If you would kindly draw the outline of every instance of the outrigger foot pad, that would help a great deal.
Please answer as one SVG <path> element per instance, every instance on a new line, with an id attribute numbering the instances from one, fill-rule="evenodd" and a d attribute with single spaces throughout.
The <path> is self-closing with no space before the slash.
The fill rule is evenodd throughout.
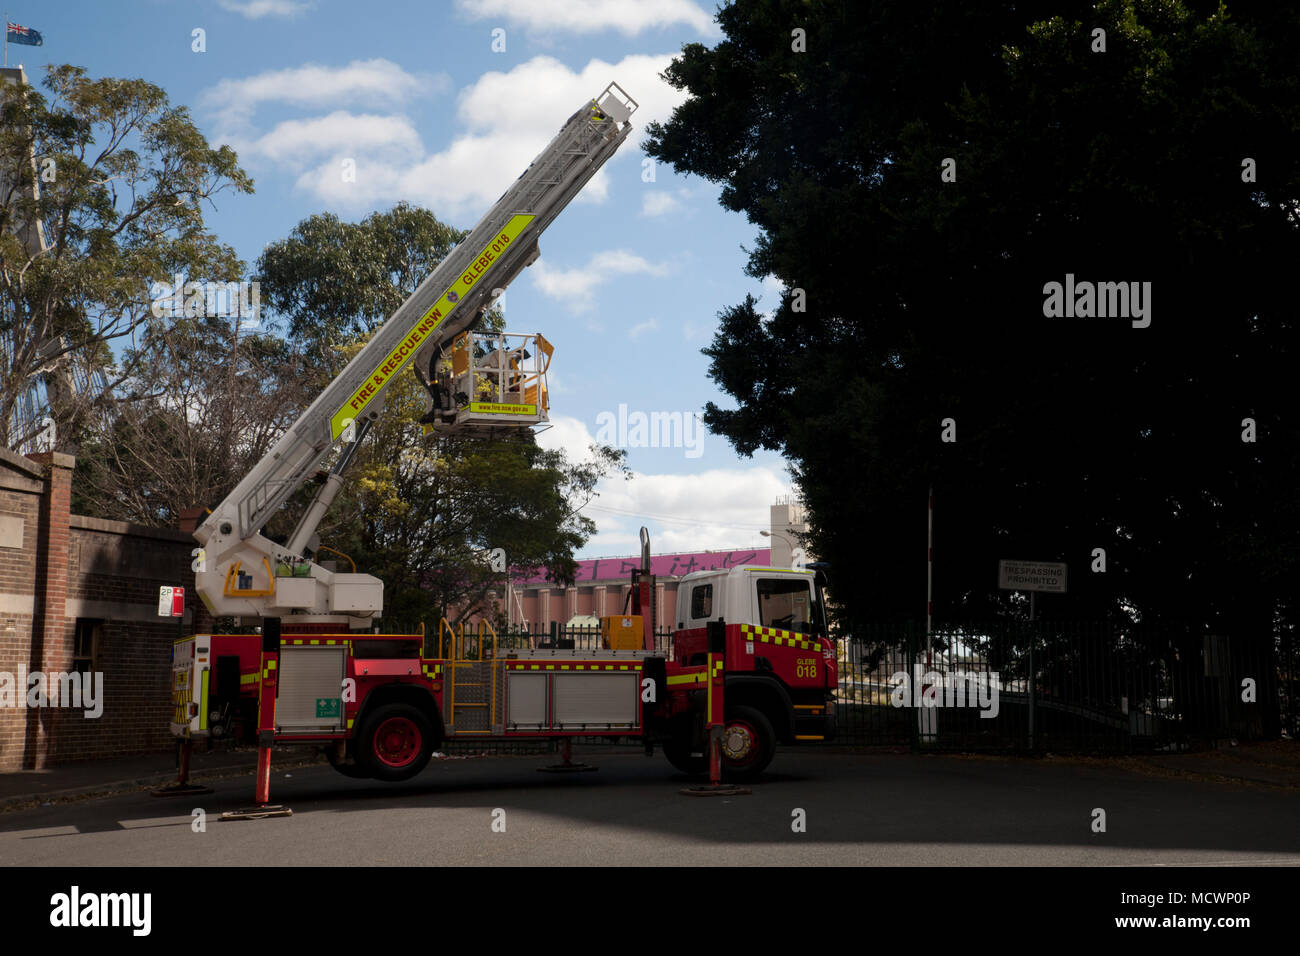
<path id="1" fill-rule="evenodd" d="M 212 788 L 194 784 L 183 784 L 178 783 L 159 788 L 151 791 L 151 795 L 157 797 L 165 797 L 210 794 L 215 792 Z"/>
<path id="2" fill-rule="evenodd" d="M 700 796 L 704 797 L 715 796 L 749 795 L 753 793 L 750 788 L 734 785 L 721 784 L 717 785 L 699 785 L 680 789 L 681 794 L 691 796 Z"/>
<path id="3" fill-rule="evenodd" d="M 263 806 L 224 812 L 219 816 L 221 821 L 232 820 L 253 820 L 271 817 L 278 817 L 293 816 L 290 808 L 279 805 L 263 805 Z"/>

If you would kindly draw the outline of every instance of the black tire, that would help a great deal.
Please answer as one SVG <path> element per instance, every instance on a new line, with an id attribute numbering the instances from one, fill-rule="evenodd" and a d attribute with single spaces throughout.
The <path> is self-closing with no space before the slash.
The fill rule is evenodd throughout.
<path id="1" fill-rule="evenodd" d="M 344 776 L 355 779 L 368 779 L 372 776 L 366 769 L 353 760 L 340 762 L 337 757 L 333 746 L 326 746 L 324 750 L 331 767 Z"/>
<path id="2" fill-rule="evenodd" d="M 775 754 L 776 740 L 771 723 L 761 711 L 747 706 L 727 707 L 723 743 L 723 777 L 731 781 L 749 781 L 759 776 L 771 762 Z"/>
<path id="3" fill-rule="evenodd" d="M 708 767 L 707 754 L 692 755 L 688 737 L 685 742 L 678 740 L 669 741 L 664 743 L 662 749 L 670 764 L 681 773 L 691 776 L 698 776 L 707 772 Z"/>
<path id="4" fill-rule="evenodd" d="M 390 703 L 379 707 L 365 719 L 354 743 L 357 764 L 367 775 L 383 781 L 394 782 L 408 779 L 422 772 L 428 764 L 435 745 L 433 728 L 427 717 L 416 707 L 403 703 Z"/>

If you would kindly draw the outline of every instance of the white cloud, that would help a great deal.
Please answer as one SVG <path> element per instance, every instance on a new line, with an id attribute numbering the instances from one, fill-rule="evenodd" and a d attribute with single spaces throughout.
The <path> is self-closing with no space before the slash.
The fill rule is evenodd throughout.
<path id="1" fill-rule="evenodd" d="M 616 80 L 640 105 L 631 119 L 637 131 L 653 120 L 665 120 L 686 97 L 659 77 L 673 55 L 630 55 L 613 64 L 595 58 L 577 72 L 552 57 L 538 56 L 503 72 L 488 72 L 460 91 L 455 112 L 459 131 L 441 151 L 428 153 L 423 143 L 413 150 L 409 131 L 420 127 L 404 115 L 387 115 L 391 138 L 372 141 L 357 159 L 357 179 L 346 183 L 339 174 L 336 157 L 356 154 L 346 122 L 318 129 L 316 168 L 300 176 L 298 185 L 331 207 L 358 211 L 401 200 L 419 203 L 447 221 L 471 222 L 480 218 L 550 141 L 570 115 Z M 421 95 L 446 89 L 448 78 L 407 73 L 390 61 L 375 59 L 333 68 L 312 65 L 264 73 L 247 79 L 223 81 L 202 94 L 200 105 L 218 118 L 218 141 L 231 143 L 239 152 L 256 151 L 265 136 L 252 123 L 258 105 L 272 103 L 336 112 L 354 104 L 364 104 L 368 115 L 400 113 L 404 104 Z M 626 155 L 635 153 L 636 131 L 615 157 L 593 177 L 575 202 L 605 202 L 618 175 L 610 171 Z M 288 149 L 274 159 L 298 173 L 302 149 Z M 295 127 L 281 134 L 293 140 Z"/>
<path id="2" fill-rule="evenodd" d="M 457 5 L 461 12 L 476 20 L 495 18 L 539 32 L 559 31 L 585 33 L 614 30 L 630 37 L 646 30 L 683 24 L 703 35 L 713 35 L 718 31 L 711 16 L 690 0 L 526 0 L 458 0 Z"/>
<path id="3" fill-rule="evenodd" d="M 642 201 L 641 215 L 647 217 L 654 217 L 661 216 L 680 208 L 681 203 L 673 194 L 663 191 L 650 191 L 645 194 Z"/>
<path id="4" fill-rule="evenodd" d="M 685 321 L 682 326 L 683 336 L 687 341 L 703 339 L 712 331 L 713 327 L 712 323 L 703 323 L 698 325 L 689 321 Z"/>
<path id="5" fill-rule="evenodd" d="M 768 321 L 772 319 L 780 303 L 784 288 L 782 283 L 776 276 L 768 275 L 761 280 L 759 297 L 759 307 L 758 314 Z"/>
<path id="6" fill-rule="evenodd" d="M 252 0 L 218 0 L 219 5 L 225 10 L 238 13 L 250 19 L 259 19 L 266 16 L 294 16 L 313 7 L 314 3 L 309 0 Z"/>
<path id="7" fill-rule="evenodd" d="M 564 302 L 578 313 L 592 308 L 596 287 L 617 276 L 631 274 L 666 275 L 669 271 L 666 265 L 652 263 L 626 250 L 619 249 L 602 251 L 593 255 L 584 266 L 567 270 L 548 267 L 544 260 L 538 260 L 530 269 L 535 286 L 547 296 Z"/>
<path id="8" fill-rule="evenodd" d="M 646 332 L 658 329 L 659 325 L 658 321 L 652 318 L 631 327 L 627 333 L 630 338 L 636 339 Z"/>
<path id="9" fill-rule="evenodd" d="M 354 103 L 396 106 L 419 96 L 444 92 L 450 88 L 450 79 L 444 74 L 410 74 L 388 59 L 376 58 L 368 60 L 355 60 L 343 67 L 331 67 L 313 64 L 265 72 L 241 79 L 225 79 L 203 92 L 198 99 L 199 106 L 217 115 L 220 136 L 246 136 L 254 114 L 260 105 L 274 103 L 309 109 L 344 106 Z"/>
<path id="10" fill-rule="evenodd" d="M 357 160 L 378 151 L 386 154 L 396 151 L 418 156 L 422 150 L 419 135 L 406 117 L 358 114 L 336 111 L 326 116 L 308 120 L 290 120 L 282 122 L 269 132 L 246 146 L 244 150 L 290 166 L 299 162 L 316 159 L 323 152 L 340 156 L 344 153 Z"/>
<path id="11" fill-rule="evenodd" d="M 457 117 L 465 129 L 447 148 L 403 172 L 397 180 L 401 195 L 453 215 L 476 217 L 486 211 L 557 133 L 569 116 L 615 81 L 640 105 L 631 118 L 635 128 L 642 131 L 650 121 L 667 119 L 685 97 L 658 76 L 671 61 L 672 55 L 629 55 L 614 65 L 595 58 L 578 73 L 550 56 L 538 56 L 505 72 L 488 72 L 458 95 Z M 611 178 L 610 166 L 603 167 L 584 188 L 581 202 L 602 202 L 608 196 Z M 634 151 L 635 132 L 616 154 L 611 165 Z"/>
<path id="12" fill-rule="evenodd" d="M 770 467 L 756 466 L 748 468 L 720 468 L 694 474 L 656 474 L 634 473 L 633 479 L 607 479 L 597 488 L 599 495 L 582 511 L 598 525 L 598 532 L 583 550 L 590 555 L 617 555 L 639 553 L 638 529 L 644 524 L 656 529 L 651 542 L 655 553 L 717 549 L 736 546 L 770 546 L 757 532 L 768 527 L 770 505 L 778 496 L 791 493 L 788 479 Z M 561 415 L 552 419 L 553 428 L 538 435 L 538 443 L 547 449 L 562 449 L 574 460 L 582 460 L 594 439 L 583 421 Z"/>
<path id="13" fill-rule="evenodd" d="M 592 177 L 572 200 L 575 204 L 592 205 L 603 204 L 608 198 L 610 181 L 607 167 L 601 167 Z"/>
<path id="14" fill-rule="evenodd" d="M 538 445 L 547 450 L 561 450 L 574 462 L 585 461 L 589 456 L 589 450 L 595 442 L 585 423 L 571 416 L 553 415 L 550 419 L 550 427 L 536 434 Z"/>

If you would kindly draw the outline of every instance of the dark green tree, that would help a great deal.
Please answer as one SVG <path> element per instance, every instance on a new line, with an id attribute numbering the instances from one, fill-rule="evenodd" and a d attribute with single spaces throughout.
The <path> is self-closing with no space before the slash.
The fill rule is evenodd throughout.
<path id="1" fill-rule="evenodd" d="M 741 0 L 718 11 L 724 38 L 715 46 L 687 45 L 664 77 L 690 96 L 665 123 L 651 125 L 645 149 L 677 170 L 722 183 L 721 204 L 746 215 L 759 231 L 747 271 L 780 279 L 786 291 L 777 303 L 744 302 L 724 310 L 709 355 L 712 376 L 736 406 L 708 405 L 705 420 L 742 452 L 776 448 L 789 457 L 811 514 L 813 550 L 831 562 L 836 596 L 851 619 L 918 618 L 925 611 L 926 495 L 935 488 L 936 609 L 941 619 L 1017 613 L 995 586 L 998 558 L 1062 559 L 1071 565 L 1070 594 L 1040 603 L 1042 614 L 1185 627 L 1192 647 L 1204 632 L 1270 634 L 1279 620 L 1295 623 L 1300 549 L 1300 426 L 1295 409 L 1296 312 L 1291 278 L 1300 248 L 1300 13 L 1286 6 L 1143 0 L 1034 4 Z M 1151 282 L 1151 323 L 1046 317 L 1045 286 L 1069 275 L 1088 281 Z M 1106 552 L 1106 573 L 1090 571 L 1098 547 Z M 955 442 L 941 441 L 944 419 L 955 422 Z M 791 48 L 795 29 L 805 31 L 805 52 Z M 1255 422 L 1257 441 L 1242 441 L 1247 418 Z"/>
<path id="2" fill-rule="evenodd" d="M 467 234 L 442 223 L 428 211 L 402 203 L 387 212 L 375 213 L 359 223 L 347 223 L 330 213 L 317 214 L 299 223 L 287 238 L 270 244 L 259 260 L 265 303 L 283 321 L 287 337 L 302 344 L 330 371 L 338 357 L 337 348 L 379 327 Z"/>

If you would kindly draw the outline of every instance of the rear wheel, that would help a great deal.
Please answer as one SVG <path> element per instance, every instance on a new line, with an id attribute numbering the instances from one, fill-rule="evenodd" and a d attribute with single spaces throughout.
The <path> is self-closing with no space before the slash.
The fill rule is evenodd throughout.
<path id="1" fill-rule="evenodd" d="M 427 717 L 418 709 L 410 704 L 394 703 L 381 706 L 366 718 L 355 744 L 358 765 L 370 776 L 386 781 L 401 781 L 417 775 L 428 765 L 433 747 L 433 730 Z"/>
<path id="2" fill-rule="evenodd" d="M 365 779 L 371 776 L 368 770 L 353 760 L 346 760 L 340 761 L 336 753 L 335 747 L 331 745 L 324 748 L 328 760 L 333 769 L 346 777 L 358 779 Z"/>

